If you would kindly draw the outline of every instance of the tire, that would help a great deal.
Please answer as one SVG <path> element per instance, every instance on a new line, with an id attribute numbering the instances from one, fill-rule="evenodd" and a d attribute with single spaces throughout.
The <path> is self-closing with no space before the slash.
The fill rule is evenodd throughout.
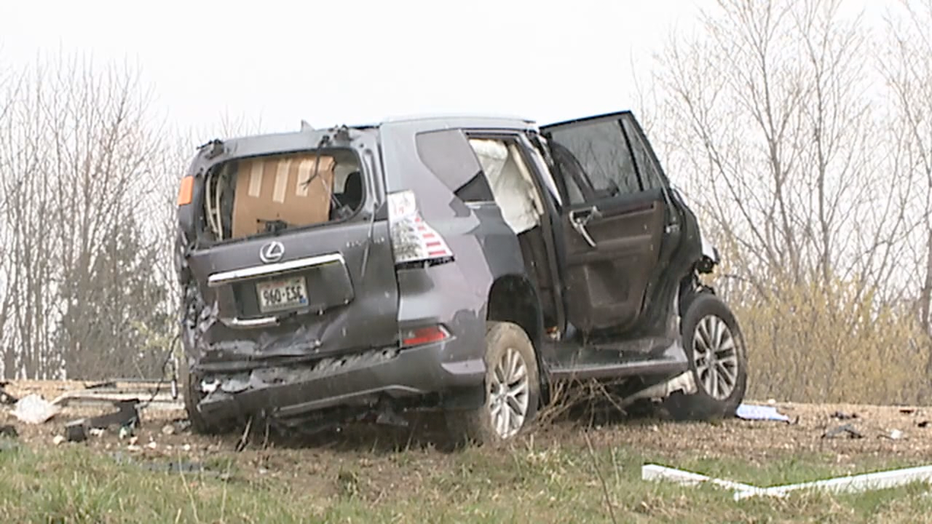
<path id="1" fill-rule="evenodd" d="M 705 420 L 728 417 L 733 417 L 746 392 L 747 382 L 747 355 L 743 337 L 734 315 L 721 299 L 710 293 L 700 293 L 690 301 L 682 318 L 681 330 L 684 349 L 689 363 L 689 369 L 696 383 L 697 391 L 690 395 L 675 393 L 665 400 L 664 406 L 673 418 L 679 420 Z M 717 360 L 709 366 L 707 358 L 713 354 Z"/>
<path id="2" fill-rule="evenodd" d="M 194 433 L 204 435 L 217 434 L 221 432 L 222 428 L 214 424 L 208 423 L 202 416 L 196 406 L 202 398 L 198 388 L 198 379 L 189 372 L 189 365 L 186 357 L 181 357 L 179 369 L 180 381 L 182 388 L 182 393 L 183 401 L 187 417 L 191 424 L 191 428 Z"/>
<path id="3" fill-rule="evenodd" d="M 504 322 L 487 322 L 484 359 L 487 371 L 484 386 L 485 398 L 483 404 L 477 409 L 446 412 L 447 425 L 452 437 L 458 442 L 485 445 L 502 443 L 513 438 L 529 428 L 536 417 L 540 396 L 539 370 L 533 345 L 524 330 L 516 324 Z M 503 382 L 513 384 L 510 393 Z"/>

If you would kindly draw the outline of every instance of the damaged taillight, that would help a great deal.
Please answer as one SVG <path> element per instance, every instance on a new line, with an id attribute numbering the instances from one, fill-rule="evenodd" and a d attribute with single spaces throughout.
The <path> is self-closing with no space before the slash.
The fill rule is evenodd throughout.
<path id="1" fill-rule="evenodd" d="M 449 333 L 442 325 L 437 325 L 407 330 L 402 332 L 402 341 L 401 346 L 405 348 L 438 342 L 442 341 L 450 337 Z"/>
<path id="2" fill-rule="evenodd" d="M 438 233 L 423 220 L 418 210 L 414 192 L 409 190 L 393 193 L 388 195 L 390 233 L 396 266 L 427 265 L 434 265 L 453 261 L 453 254 L 446 242 Z"/>

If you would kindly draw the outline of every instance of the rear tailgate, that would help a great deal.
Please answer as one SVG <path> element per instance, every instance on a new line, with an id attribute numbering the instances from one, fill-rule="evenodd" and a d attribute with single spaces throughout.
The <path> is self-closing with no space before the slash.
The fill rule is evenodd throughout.
<path id="1" fill-rule="evenodd" d="M 201 369 L 246 369 L 264 360 L 296 359 L 300 360 L 396 344 L 398 335 L 398 290 L 387 220 L 377 220 L 379 175 L 373 144 L 354 144 L 361 160 L 359 167 L 362 181 L 361 201 L 353 214 L 346 218 L 330 216 L 330 221 L 296 227 L 219 242 L 206 249 L 192 250 L 187 259 L 188 266 L 211 315 L 211 325 L 204 333 L 207 351 L 200 360 Z M 334 197 L 341 197 L 340 190 L 339 181 L 333 181 Z M 284 182 L 290 190 L 295 177 L 287 174 Z M 329 197 L 319 201 L 330 203 Z"/>
<path id="2" fill-rule="evenodd" d="M 193 254 L 189 263 L 205 297 L 214 296 L 219 323 L 208 332 L 211 344 L 225 351 L 213 356 L 219 359 L 256 358 L 330 353 L 346 350 L 391 345 L 397 338 L 397 286 L 386 221 L 371 223 L 372 242 L 367 241 L 370 235 L 370 222 L 360 222 L 324 227 L 319 229 L 279 235 L 273 240 L 259 239 L 221 246 Z M 284 247 L 282 261 L 272 264 L 262 264 L 259 251 L 273 241 Z M 287 299 L 301 295 L 305 302 L 288 308 Z M 269 297 L 269 290 L 277 287 L 280 295 L 292 296 Z"/>

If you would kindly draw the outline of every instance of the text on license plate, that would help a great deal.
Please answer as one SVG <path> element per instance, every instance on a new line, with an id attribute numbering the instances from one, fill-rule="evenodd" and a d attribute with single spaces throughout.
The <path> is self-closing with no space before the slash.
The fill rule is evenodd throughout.
<path id="1" fill-rule="evenodd" d="M 290 278 L 255 284 L 261 312 L 266 312 L 303 307 L 308 305 L 306 286 L 304 277 L 294 277 Z"/>

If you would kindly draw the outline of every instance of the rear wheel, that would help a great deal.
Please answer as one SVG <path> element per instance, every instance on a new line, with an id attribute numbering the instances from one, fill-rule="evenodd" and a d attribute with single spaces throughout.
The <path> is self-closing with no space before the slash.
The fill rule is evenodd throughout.
<path id="1" fill-rule="evenodd" d="M 744 341 L 735 317 L 723 301 L 711 293 L 701 293 L 691 300 L 683 317 L 681 325 L 684 349 L 689 361 L 689 366 L 698 389 L 693 395 L 673 394 L 665 403 L 666 408 L 675 419 L 707 419 L 733 416 L 745 393 L 747 384 L 747 363 Z"/>
<path id="2" fill-rule="evenodd" d="M 192 431 L 198 434 L 214 434 L 222 431 L 221 427 L 207 422 L 202 416 L 198 410 L 197 405 L 202 398 L 199 381 L 196 376 L 191 374 L 189 370 L 189 365 L 186 357 L 182 357 L 179 372 L 179 376 L 182 387 L 182 394 L 187 417 L 191 425 Z"/>
<path id="3" fill-rule="evenodd" d="M 540 386 L 538 367 L 533 345 L 524 330 L 516 324 L 504 322 L 488 322 L 485 340 L 485 361 L 487 372 L 485 382 L 485 402 L 476 410 L 447 412 L 447 423 L 453 437 L 460 441 L 469 441 L 479 444 L 492 444 L 511 439 L 530 426 L 537 414 Z"/>

